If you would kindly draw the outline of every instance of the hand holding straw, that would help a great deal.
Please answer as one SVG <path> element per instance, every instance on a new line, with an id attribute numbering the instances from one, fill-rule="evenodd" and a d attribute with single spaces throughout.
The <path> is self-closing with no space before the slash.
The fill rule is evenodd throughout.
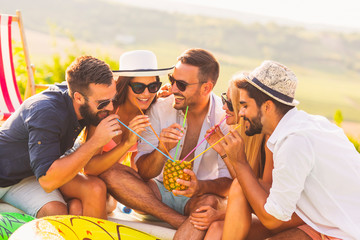
<path id="1" fill-rule="evenodd" d="M 203 154 L 207 151 L 209 150 L 218 143 L 222 140 L 228 135 L 232 132 L 229 131 L 226 135 L 221 138 L 216 142 L 208 148 L 198 155 L 188 162 L 191 162 L 195 160 L 197 158 Z M 232 129 L 234 130 L 240 127 L 241 125 L 239 124 L 236 128 Z"/>
<path id="2" fill-rule="evenodd" d="M 212 134 L 215 129 L 213 129 L 209 134 L 205 136 L 205 137 L 193 150 L 184 157 L 181 161 L 182 163 L 190 154 L 191 156 L 191 153 L 195 151 L 199 145 L 200 145 Z M 228 116 L 224 116 L 226 117 L 222 120 L 216 125 L 214 126 L 220 126 L 223 121 L 227 119 Z"/>
<path id="3" fill-rule="evenodd" d="M 166 158 L 171 160 L 174 161 L 173 159 L 172 159 L 161 151 L 148 141 L 147 140 L 143 138 L 133 130 L 127 126 L 122 122 L 118 119 L 116 120 L 119 122 L 125 127 L 136 135 L 147 143 L 151 146 L 156 150 L 165 156 Z"/>
<path id="4" fill-rule="evenodd" d="M 167 149 L 163 143 L 160 139 L 156 132 L 153 128 L 151 124 L 150 127 L 153 132 L 157 138 L 159 142 L 164 148 L 166 152 L 168 155 L 169 156 L 171 156 Z M 143 115 L 145 115 L 138 104 L 137 100 L 136 99 L 135 97 L 134 99 L 136 104 L 138 108 L 142 114 Z"/>
<path id="5" fill-rule="evenodd" d="M 182 127 L 184 128 L 187 116 L 189 106 L 187 106 L 184 118 Z M 175 161 L 176 159 L 180 143 L 180 140 L 179 140 L 177 145 L 176 152 L 174 158 Z"/>

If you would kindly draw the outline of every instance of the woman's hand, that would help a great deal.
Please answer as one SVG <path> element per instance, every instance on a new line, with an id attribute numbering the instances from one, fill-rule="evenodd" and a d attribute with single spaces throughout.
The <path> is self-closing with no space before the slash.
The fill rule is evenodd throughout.
<path id="1" fill-rule="evenodd" d="M 138 134 L 140 135 L 144 130 L 145 132 L 146 127 L 150 126 L 149 117 L 146 115 L 138 115 L 131 120 L 128 127 Z M 127 141 L 131 146 L 137 143 L 138 138 L 139 137 L 132 132 L 130 132 L 129 137 L 127 140 Z"/>
<path id="2" fill-rule="evenodd" d="M 207 139 L 206 139 L 210 146 L 214 144 L 224 136 L 224 135 L 221 131 L 218 125 L 217 125 L 213 127 L 209 129 L 208 129 L 205 135 L 205 137 L 208 136 Z M 220 144 L 216 144 L 213 148 L 220 156 L 223 156 L 225 154 L 225 150 L 223 148 Z"/>

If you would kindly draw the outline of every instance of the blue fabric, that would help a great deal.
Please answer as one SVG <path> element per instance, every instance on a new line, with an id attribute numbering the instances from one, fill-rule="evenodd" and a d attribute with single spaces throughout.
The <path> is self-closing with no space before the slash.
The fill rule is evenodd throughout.
<path id="1" fill-rule="evenodd" d="M 190 198 L 180 195 L 176 196 L 171 192 L 166 189 L 163 184 L 163 183 L 156 179 L 154 179 L 154 180 L 157 185 L 160 192 L 162 198 L 162 202 L 171 208 L 183 215 L 184 215 L 185 206 L 190 199 Z"/>
<path id="2" fill-rule="evenodd" d="M 45 174 L 51 164 L 72 147 L 77 136 L 83 128 L 77 119 L 71 98 L 68 93 L 66 84 L 59 84 L 27 99 L 23 103 L 2 126 L 0 130 L 0 187 L 5 187 L 13 185 L 30 176 L 35 175 L 37 179 Z"/>

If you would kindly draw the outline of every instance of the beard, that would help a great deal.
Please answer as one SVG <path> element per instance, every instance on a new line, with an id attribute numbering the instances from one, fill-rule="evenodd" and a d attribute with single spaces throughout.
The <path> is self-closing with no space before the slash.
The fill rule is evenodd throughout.
<path id="1" fill-rule="evenodd" d="M 248 136 L 252 136 L 256 134 L 260 134 L 262 132 L 263 126 L 261 122 L 261 119 L 262 115 L 261 111 L 259 111 L 257 117 L 252 119 L 251 120 L 245 117 L 244 116 L 244 120 L 249 122 L 249 128 L 245 130 L 245 134 Z"/>
<path id="2" fill-rule="evenodd" d="M 173 104 L 173 108 L 177 110 L 185 110 L 186 108 L 186 98 L 183 98 L 183 104 L 181 105 L 176 105 L 176 101 L 174 100 Z M 183 95 L 176 93 L 174 93 L 174 97 L 175 96 L 185 97 Z"/>
<path id="3" fill-rule="evenodd" d="M 106 116 L 110 115 L 109 114 L 109 111 L 99 111 L 96 113 L 94 113 L 92 112 L 88 103 L 84 103 L 86 104 L 81 105 L 79 109 L 81 115 L 86 125 L 91 125 L 96 126 L 100 123 L 103 118 L 100 118 L 98 115 L 101 113 L 106 112 Z"/>

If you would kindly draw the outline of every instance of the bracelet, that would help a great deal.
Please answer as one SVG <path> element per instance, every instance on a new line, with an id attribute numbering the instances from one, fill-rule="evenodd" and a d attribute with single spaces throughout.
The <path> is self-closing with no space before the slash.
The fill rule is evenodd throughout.
<path id="1" fill-rule="evenodd" d="M 227 157 L 227 154 L 225 154 L 220 157 L 223 159 Z"/>

